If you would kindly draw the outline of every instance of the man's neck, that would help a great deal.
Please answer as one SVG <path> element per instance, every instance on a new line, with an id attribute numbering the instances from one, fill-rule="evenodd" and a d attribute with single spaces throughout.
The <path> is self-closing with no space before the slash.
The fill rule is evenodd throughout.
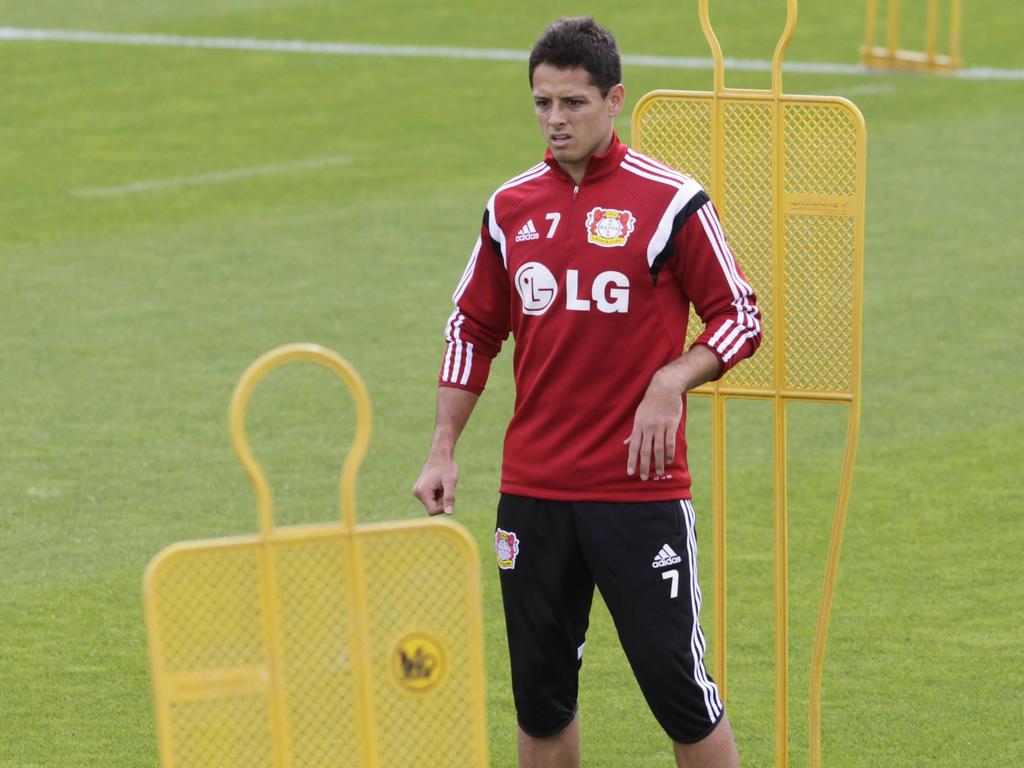
<path id="1" fill-rule="evenodd" d="M 562 168 L 573 180 L 577 186 L 581 184 L 585 176 L 590 159 L 595 155 L 601 156 L 608 152 L 612 142 L 614 134 L 614 130 L 612 130 L 601 144 L 589 155 L 580 161 L 570 164 L 559 162 L 559 164 Z"/>
<path id="2" fill-rule="evenodd" d="M 581 184 L 586 172 L 586 169 L 589 162 L 589 156 L 581 162 L 571 164 L 559 163 L 560 167 L 567 173 L 577 186 Z"/>

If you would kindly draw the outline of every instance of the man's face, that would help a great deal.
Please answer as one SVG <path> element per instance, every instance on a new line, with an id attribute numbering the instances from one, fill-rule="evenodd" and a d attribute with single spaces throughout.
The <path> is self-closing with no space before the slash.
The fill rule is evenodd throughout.
<path id="1" fill-rule="evenodd" d="M 614 86 L 606 96 L 602 96 L 599 89 L 591 84 L 589 72 L 581 68 L 559 69 L 543 62 L 535 68 L 533 75 L 533 95 L 536 113 L 541 130 L 556 160 L 571 173 L 576 169 L 581 177 L 591 154 L 604 151 L 610 143 L 614 117 L 623 109 L 624 89 L 621 84 Z"/>

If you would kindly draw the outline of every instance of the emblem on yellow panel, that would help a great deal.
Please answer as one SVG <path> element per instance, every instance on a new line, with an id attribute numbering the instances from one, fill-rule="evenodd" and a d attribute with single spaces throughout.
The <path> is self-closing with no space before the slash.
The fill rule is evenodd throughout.
<path id="1" fill-rule="evenodd" d="M 426 693 L 435 689 L 447 673 L 446 657 L 441 642 L 424 633 L 412 633 L 402 638 L 393 649 L 391 656 L 391 669 L 394 679 L 403 690 L 412 693 Z"/>

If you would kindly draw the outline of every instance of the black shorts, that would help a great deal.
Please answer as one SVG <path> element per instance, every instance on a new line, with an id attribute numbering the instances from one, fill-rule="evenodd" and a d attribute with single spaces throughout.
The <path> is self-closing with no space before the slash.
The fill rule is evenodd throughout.
<path id="1" fill-rule="evenodd" d="M 725 713 L 716 685 L 704 666 L 705 640 L 699 624 L 701 595 L 696 576 L 696 544 L 693 507 L 689 500 L 639 503 L 570 502 L 541 500 L 505 494 L 499 502 L 495 536 L 511 664 L 514 698 L 520 727 L 530 736 L 545 737 L 561 731 L 574 717 L 577 707 L 578 681 L 595 582 L 610 610 L 623 648 L 650 709 L 670 738 L 683 744 L 699 741 L 711 732 Z"/>

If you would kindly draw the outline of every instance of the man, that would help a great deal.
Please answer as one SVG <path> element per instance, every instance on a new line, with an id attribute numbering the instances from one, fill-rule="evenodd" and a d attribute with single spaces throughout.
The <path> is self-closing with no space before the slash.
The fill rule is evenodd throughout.
<path id="1" fill-rule="evenodd" d="M 713 207 L 697 182 L 620 144 L 612 123 L 625 104 L 620 59 L 614 37 L 588 17 L 553 22 L 533 48 L 529 68 L 535 111 L 548 148 L 544 161 L 500 186 L 486 205 L 479 239 L 456 291 L 439 380 L 436 427 L 430 452 L 413 492 L 431 515 L 454 512 L 456 482 L 455 445 L 487 380 L 490 363 L 509 333 L 514 334 L 515 409 L 506 435 L 495 541 L 500 572 L 519 729 L 519 761 L 523 768 L 578 767 L 577 684 L 594 586 L 598 585 L 615 621 L 620 640 L 652 712 L 673 741 L 678 766 L 738 766 L 737 752 L 719 693 L 704 664 L 705 641 L 700 626 L 693 510 L 685 451 L 685 391 L 719 377 L 760 345 L 760 322 L 755 297 L 729 250 Z M 683 352 L 690 303 L 707 325 L 695 344 Z"/>

